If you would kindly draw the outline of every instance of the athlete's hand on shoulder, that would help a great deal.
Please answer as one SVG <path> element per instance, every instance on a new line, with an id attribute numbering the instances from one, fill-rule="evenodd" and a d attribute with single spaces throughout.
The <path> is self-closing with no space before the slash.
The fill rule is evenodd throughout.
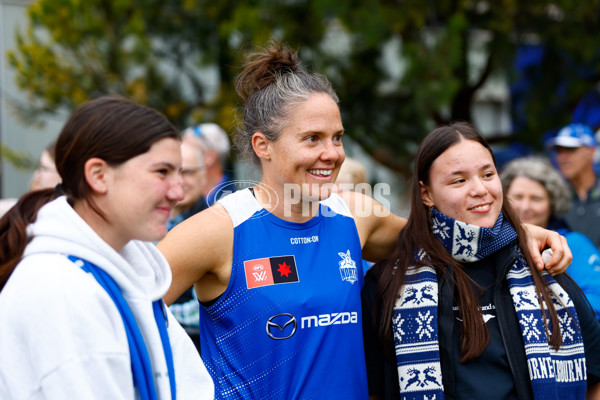
<path id="1" fill-rule="evenodd" d="M 527 238 L 528 248 L 530 252 L 538 270 L 546 269 L 553 275 L 559 274 L 565 271 L 572 261 L 572 254 L 565 237 L 554 231 L 548 230 L 532 224 L 522 224 L 527 234 Z M 552 257 L 544 263 L 542 256 L 541 251 L 548 247 L 552 250 Z"/>

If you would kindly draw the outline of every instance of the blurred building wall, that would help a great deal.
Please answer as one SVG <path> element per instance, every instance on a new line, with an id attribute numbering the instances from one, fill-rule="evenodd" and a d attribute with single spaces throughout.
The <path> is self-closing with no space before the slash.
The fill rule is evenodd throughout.
<path id="1" fill-rule="evenodd" d="M 37 160 L 43 148 L 57 136 L 65 120 L 58 117 L 47 118 L 43 126 L 32 126 L 26 124 L 18 118 L 14 110 L 13 104 L 27 104 L 26 94 L 18 88 L 15 82 L 15 71 L 8 63 L 7 50 L 16 48 L 16 39 L 15 32 L 17 28 L 24 29 L 27 21 L 26 8 L 32 1 L 22 0 L 0 0 L 0 138 L 1 144 L 14 151 L 30 156 L 32 160 Z M 3 156 L 0 165 L 0 197 L 18 197 L 28 190 L 33 171 L 17 169 Z"/>

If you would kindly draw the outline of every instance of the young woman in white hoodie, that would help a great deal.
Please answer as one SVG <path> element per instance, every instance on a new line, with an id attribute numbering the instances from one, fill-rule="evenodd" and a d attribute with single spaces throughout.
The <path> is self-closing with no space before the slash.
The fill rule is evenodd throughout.
<path id="1" fill-rule="evenodd" d="M 214 386 L 192 342 L 165 307 L 161 300 L 171 284 L 171 272 L 167 262 L 153 244 L 166 234 L 166 221 L 172 208 L 183 197 L 179 173 L 181 165 L 179 133 L 165 118 L 155 111 L 119 97 L 105 97 L 85 104 L 75 111 L 62 130 L 56 142 L 56 165 L 63 182 L 55 189 L 46 189 L 27 193 L 0 221 L 0 399 L 208 399 L 214 397 Z"/>

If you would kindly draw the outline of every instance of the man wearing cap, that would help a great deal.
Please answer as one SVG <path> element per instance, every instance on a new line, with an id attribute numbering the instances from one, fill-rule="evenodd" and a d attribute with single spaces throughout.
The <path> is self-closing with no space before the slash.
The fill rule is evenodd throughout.
<path id="1" fill-rule="evenodd" d="M 225 171 L 229 160 L 230 144 L 227 133 L 218 125 L 213 123 L 205 123 L 186 129 L 183 133 L 183 141 L 190 143 L 198 147 L 202 152 L 205 168 L 204 172 L 205 178 L 205 184 L 203 189 L 206 205 L 211 206 L 222 197 L 233 192 L 235 189 L 231 182 L 231 178 Z"/>
<path id="2" fill-rule="evenodd" d="M 594 155 L 597 143 L 594 137 L 594 132 L 587 125 L 575 123 L 566 126 L 559 131 L 557 135 L 548 142 L 548 146 L 556 152 L 556 161 L 562 174 L 569 182 L 573 192 L 572 206 L 566 217 L 567 222 L 573 230 L 579 231 L 587 236 L 600 248 L 600 184 L 594 168 Z"/>

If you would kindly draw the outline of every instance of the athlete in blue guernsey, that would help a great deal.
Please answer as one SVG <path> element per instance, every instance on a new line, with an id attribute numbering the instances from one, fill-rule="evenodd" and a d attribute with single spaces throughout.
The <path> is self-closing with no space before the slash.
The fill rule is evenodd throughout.
<path id="1" fill-rule="evenodd" d="M 284 399 L 324 398 L 333 395 L 348 399 L 367 397 L 360 309 L 360 294 L 363 284 L 361 246 L 354 221 L 347 206 L 339 196 L 334 194 L 321 203 L 320 213 L 305 223 L 289 222 L 265 211 L 248 189 L 226 197 L 220 201 L 232 218 L 234 225 L 233 263 L 229 286 L 217 302 L 208 307 L 201 307 L 201 334 L 202 356 L 216 384 L 216 390 L 223 398 Z"/>
<path id="2" fill-rule="evenodd" d="M 165 300 L 168 304 L 193 283 L 201 304 L 201 355 L 216 385 L 215 396 L 219 399 L 312 399 L 328 398 L 363 399 L 367 397 L 366 367 L 362 337 L 360 293 L 363 285 L 362 258 L 377 260 L 387 256 L 404 221 L 367 196 L 355 192 L 332 193 L 332 187 L 345 156 L 342 143 L 343 130 L 337 96 L 326 79 L 301 70 L 296 54 L 278 44 L 274 44 L 246 67 L 238 82 L 240 96 L 246 101 L 244 132 L 238 137 L 245 140 L 245 150 L 262 169 L 262 178 L 251 190 L 241 190 L 221 199 L 217 204 L 181 223 L 158 245 L 172 267 L 174 280 Z"/>
<path id="3" fill-rule="evenodd" d="M 406 222 L 366 195 L 354 192 L 333 193 L 332 188 L 345 157 L 342 139 L 344 132 L 336 93 L 324 77 L 304 72 L 295 53 L 278 43 L 273 44 L 251 55 L 237 82 L 237 92 L 245 103 L 243 126 L 236 139 L 237 148 L 261 168 L 262 178 L 252 189 L 235 192 L 175 227 L 158 246 L 168 260 L 173 272 L 173 283 L 164 300 L 169 304 L 193 284 L 201 304 L 201 355 L 215 383 L 215 396 L 219 399 L 363 399 L 367 397 L 366 369 L 362 338 L 360 294 L 363 283 L 362 259 L 377 261 L 386 257 L 393 248 L 399 232 Z M 549 265 L 564 269 L 571 259 L 556 233 L 537 232 L 541 243 L 549 240 L 556 252 Z"/>

